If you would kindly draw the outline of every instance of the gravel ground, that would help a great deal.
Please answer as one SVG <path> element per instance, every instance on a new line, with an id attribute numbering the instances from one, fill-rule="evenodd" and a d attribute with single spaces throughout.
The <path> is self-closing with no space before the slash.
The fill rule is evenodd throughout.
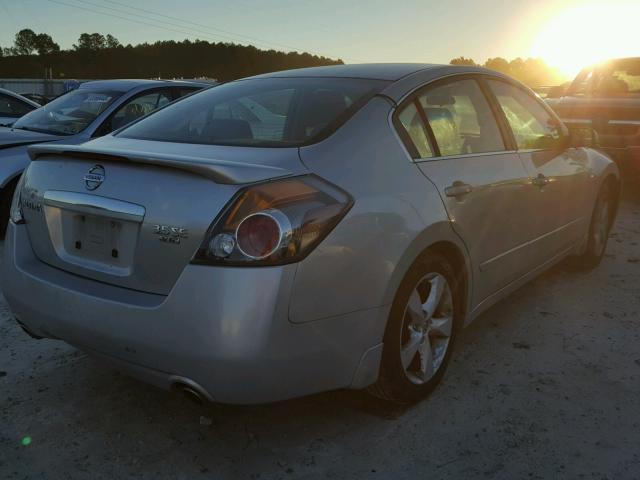
<path id="1" fill-rule="evenodd" d="M 110 479 L 133 478 L 163 479 L 424 478 L 535 478 L 640 479 L 640 201 L 625 200 L 602 267 L 589 274 L 572 273 L 560 265 L 488 311 L 461 335 L 456 355 L 441 387 L 428 399 L 408 409 L 392 409 L 360 392 L 339 391 L 262 407 L 197 406 L 179 397 L 137 382 L 107 368 L 60 342 L 28 339 L 10 318 L 8 308 L 0 296 L 0 479 Z"/>

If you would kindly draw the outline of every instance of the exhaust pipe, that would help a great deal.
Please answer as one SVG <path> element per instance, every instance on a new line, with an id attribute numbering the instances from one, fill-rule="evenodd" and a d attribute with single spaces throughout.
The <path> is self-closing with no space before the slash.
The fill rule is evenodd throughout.
<path id="1" fill-rule="evenodd" d="M 198 384 L 194 381 L 188 378 L 179 376 L 174 376 L 171 378 L 172 384 L 172 390 L 182 394 L 186 398 L 195 403 L 201 405 L 214 401 L 212 397 Z"/>
<path id="2" fill-rule="evenodd" d="M 205 402 L 204 398 L 198 391 L 191 387 L 184 385 L 178 385 L 176 388 L 177 391 L 183 395 L 186 399 L 199 405 L 203 405 Z"/>

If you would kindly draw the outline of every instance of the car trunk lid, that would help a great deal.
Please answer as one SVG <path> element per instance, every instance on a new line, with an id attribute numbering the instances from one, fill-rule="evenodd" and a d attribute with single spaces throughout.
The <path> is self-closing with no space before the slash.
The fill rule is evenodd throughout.
<path id="1" fill-rule="evenodd" d="M 208 146 L 201 148 L 181 147 L 191 154 L 178 154 L 174 147 L 157 142 L 147 142 L 143 145 L 115 145 L 108 147 L 91 143 L 81 147 L 62 145 L 37 146 L 30 149 L 33 161 L 26 173 L 21 202 L 32 247 L 36 255 L 41 261 L 66 271 L 102 282 L 135 290 L 167 295 L 199 247 L 211 223 L 242 185 L 301 173 L 305 170 L 299 160 L 297 149 L 280 149 L 276 152 L 248 148 L 232 149 Z"/>

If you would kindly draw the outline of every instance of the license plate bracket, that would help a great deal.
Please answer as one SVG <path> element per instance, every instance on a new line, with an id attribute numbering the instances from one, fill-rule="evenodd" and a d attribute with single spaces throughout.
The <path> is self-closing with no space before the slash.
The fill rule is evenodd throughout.
<path id="1" fill-rule="evenodd" d="M 74 247 L 77 254 L 99 260 L 118 259 L 120 252 L 120 240 L 122 229 L 122 223 L 118 221 L 85 214 L 75 214 L 73 221 L 73 233 Z"/>

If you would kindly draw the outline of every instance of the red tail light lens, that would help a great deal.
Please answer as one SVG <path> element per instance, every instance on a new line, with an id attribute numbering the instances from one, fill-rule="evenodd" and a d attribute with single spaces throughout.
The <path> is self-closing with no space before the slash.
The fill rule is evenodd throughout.
<path id="1" fill-rule="evenodd" d="M 245 188 L 234 198 L 210 228 L 206 237 L 194 259 L 194 263 L 234 265 L 269 265 L 291 263 L 302 259 L 311 252 L 345 215 L 352 205 L 350 196 L 338 188 L 314 176 L 305 176 L 265 183 Z"/>
<path id="2" fill-rule="evenodd" d="M 280 244 L 282 233 L 281 227 L 277 220 L 271 215 L 265 212 L 261 212 L 249 216 L 240 223 L 236 232 L 236 237 L 237 245 L 241 252 L 248 257 L 256 259 L 261 259 L 273 254 Z"/>

